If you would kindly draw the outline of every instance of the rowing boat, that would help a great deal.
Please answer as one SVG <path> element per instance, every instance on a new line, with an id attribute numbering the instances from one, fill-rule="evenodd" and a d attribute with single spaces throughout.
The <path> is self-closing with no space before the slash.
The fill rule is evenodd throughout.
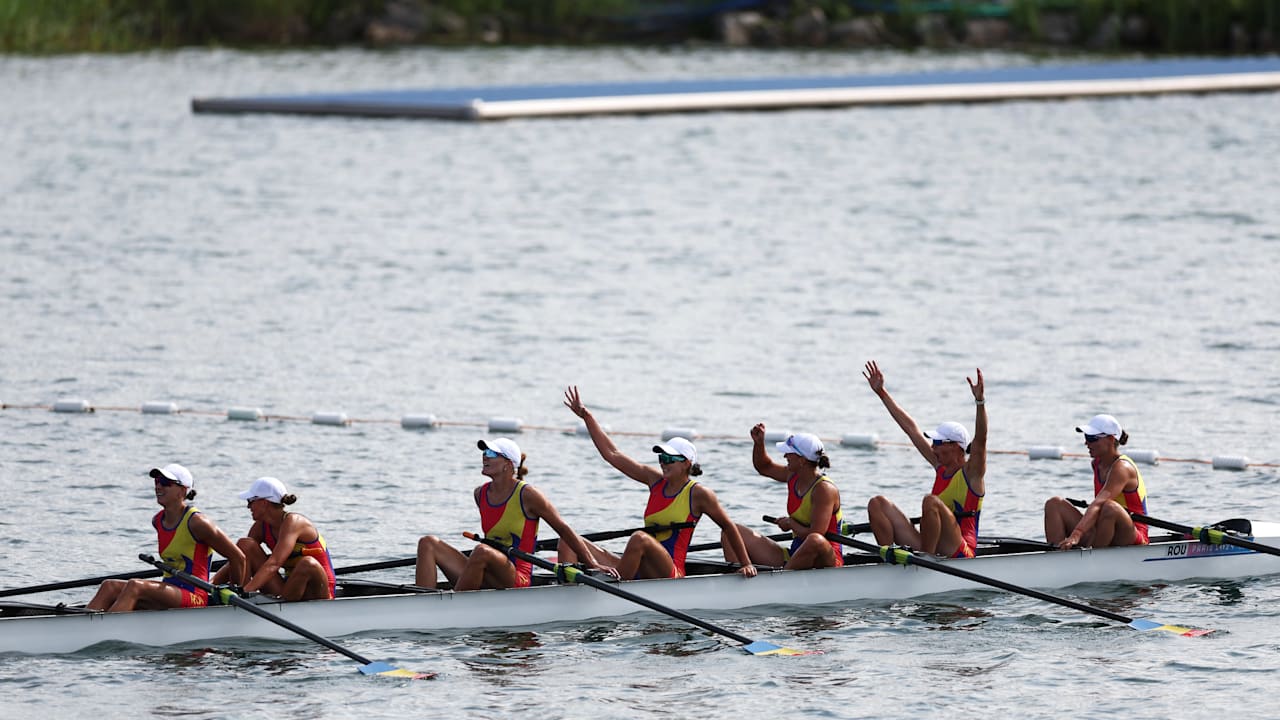
<path id="1" fill-rule="evenodd" d="M 549 583 L 521 589 L 358 594 L 359 582 L 352 582 L 346 595 L 333 600 L 290 603 L 259 602 L 268 611 L 329 638 L 367 632 L 519 627 L 616 617 L 642 611 L 637 605 L 590 587 Z M 1086 583 L 1122 582 L 1142 585 L 1155 582 L 1250 577 L 1280 573 L 1280 557 L 1228 545 L 1214 545 L 1174 535 L 1153 537 L 1150 545 L 1065 551 L 1047 550 L 1042 542 L 985 538 L 977 557 L 941 561 L 992 578 L 1044 590 Z M 689 611 L 723 611 L 763 605 L 807 606 L 868 600 L 890 600 L 981 588 L 969 581 L 922 568 L 882 564 L 868 554 L 850 554 L 845 567 L 797 571 L 769 570 L 749 579 L 722 570 L 676 579 L 624 581 L 628 591 L 669 607 Z M 232 606 L 110 614 L 4 602 L 0 619 L 0 652 L 43 653 L 75 652 L 106 641 L 163 646 L 237 637 L 295 640 L 290 631 Z M 1254 522 L 1245 535 L 1262 544 L 1280 545 L 1280 524 Z"/>

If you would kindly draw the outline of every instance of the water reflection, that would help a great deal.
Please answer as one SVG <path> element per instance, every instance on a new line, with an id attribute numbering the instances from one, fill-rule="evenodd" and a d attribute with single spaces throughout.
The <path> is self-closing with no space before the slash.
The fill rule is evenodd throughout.
<path id="1" fill-rule="evenodd" d="M 514 685 L 517 678 L 523 678 L 521 682 L 544 671 L 544 655 L 541 651 L 543 646 L 536 633 L 527 631 L 477 633 L 466 636 L 465 645 L 478 649 L 476 654 L 462 660 L 462 664 L 478 677 L 495 685 L 505 687 Z"/>
<path id="2" fill-rule="evenodd" d="M 990 619 L 994 617 L 992 613 L 978 607 L 930 603 L 932 604 L 913 604 L 902 608 L 901 613 L 904 618 L 917 620 L 936 630 L 969 631 L 979 629 Z"/>

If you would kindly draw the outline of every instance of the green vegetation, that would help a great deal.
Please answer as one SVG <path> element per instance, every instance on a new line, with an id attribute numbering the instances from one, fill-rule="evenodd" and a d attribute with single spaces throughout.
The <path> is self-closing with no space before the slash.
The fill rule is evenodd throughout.
<path id="1" fill-rule="evenodd" d="M 196 45 L 267 47 L 353 44 L 406 44 L 664 42 L 715 38 L 715 27 L 705 10 L 719 5 L 716 0 L 321 0 L 0 0 L 0 53 L 117 52 Z M 1280 48 L 1280 0 L 788 0 L 776 0 L 760 10 L 778 22 L 817 11 L 832 24 L 876 15 L 893 43 L 908 46 L 921 42 L 921 21 L 939 17 L 955 37 L 963 39 L 967 21 L 992 19 L 1009 24 L 1012 44 L 1075 44 L 1096 49 L 1166 52 L 1251 52 Z M 684 8 L 686 15 L 668 12 Z"/>

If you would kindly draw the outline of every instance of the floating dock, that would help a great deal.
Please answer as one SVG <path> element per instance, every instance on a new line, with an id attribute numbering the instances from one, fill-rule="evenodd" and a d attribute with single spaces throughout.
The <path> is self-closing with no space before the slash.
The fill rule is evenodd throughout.
<path id="1" fill-rule="evenodd" d="M 1272 91 L 1280 89 L 1280 57 L 1142 61 L 1036 66 L 986 70 L 885 75 L 513 86 L 420 90 L 404 90 L 194 99 L 191 105 L 195 113 L 264 113 L 441 119 L 465 121 L 627 114 L 649 114 L 944 103 L 965 103 L 1199 93 Z"/>

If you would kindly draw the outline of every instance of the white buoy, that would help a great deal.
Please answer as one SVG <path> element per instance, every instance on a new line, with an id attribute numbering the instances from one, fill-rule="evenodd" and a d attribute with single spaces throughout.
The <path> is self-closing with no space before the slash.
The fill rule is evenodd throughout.
<path id="1" fill-rule="evenodd" d="M 692 428 L 667 427 L 662 431 L 661 438 L 664 441 L 669 440 L 676 437 L 680 437 L 689 440 L 695 439 L 699 436 L 697 430 Z"/>
<path id="2" fill-rule="evenodd" d="M 262 419 L 263 413 L 260 408 L 250 407 L 239 407 L 232 407 L 227 410 L 227 420 L 248 421 L 257 421 Z"/>
<path id="3" fill-rule="evenodd" d="M 345 412 L 317 412 L 312 415 L 311 424 L 334 426 L 345 426 L 350 424 L 351 422 Z"/>
<path id="4" fill-rule="evenodd" d="M 1028 449 L 1028 455 L 1030 460 L 1045 459 L 1050 459 L 1059 460 L 1063 458 L 1064 450 L 1061 446 L 1033 446 Z"/>
<path id="5" fill-rule="evenodd" d="M 846 447 L 851 447 L 869 449 L 874 449 L 878 447 L 879 439 L 877 434 L 872 433 L 870 434 L 846 434 L 842 436 L 840 444 Z"/>
<path id="6" fill-rule="evenodd" d="M 177 404 L 173 402 L 152 401 L 142 403 L 141 410 L 142 414 L 175 414 L 179 412 L 179 408 Z"/>
<path id="7" fill-rule="evenodd" d="M 51 408 L 53 412 L 64 413 L 77 413 L 92 412 L 93 409 L 87 400 L 79 399 L 63 399 L 55 401 Z"/>
<path id="8" fill-rule="evenodd" d="M 521 433 L 523 424 L 519 418 L 492 418 L 488 420 L 488 431 L 492 433 Z"/>
<path id="9" fill-rule="evenodd" d="M 1214 456 L 1212 459 L 1212 467 L 1216 470 L 1243 470 L 1247 469 L 1250 463 L 1249 459 L 1244 456 Z"/>
<path id="10" fill-rule="evenodd" d="M 424 428 L 428 429 L 435 428 L 438 424 L 437 417 L 433 414 L 414 414 L 404 415 L 401 420 L 401 426 L 405 429 L 419 429 Z"/>
<path id="11" fill-rule="evenodd" d="M 585 421 L 580 420 L 575 428 L 574 433 L 579 436 L 590 436 L 590 434 Z M 606 433 L 610 432 L 610 426 L 606 424 L 600 424 L 601 429 Z"/>
<path id="12" fill-rule="evenodd" d="M 1158 450 L 1136 450 L 1127 450 L 1122 453 L 1126 455 L 1135 462 L 1138 462 L 1150 465 L 1158 465 L 1160 455 Z"/>

